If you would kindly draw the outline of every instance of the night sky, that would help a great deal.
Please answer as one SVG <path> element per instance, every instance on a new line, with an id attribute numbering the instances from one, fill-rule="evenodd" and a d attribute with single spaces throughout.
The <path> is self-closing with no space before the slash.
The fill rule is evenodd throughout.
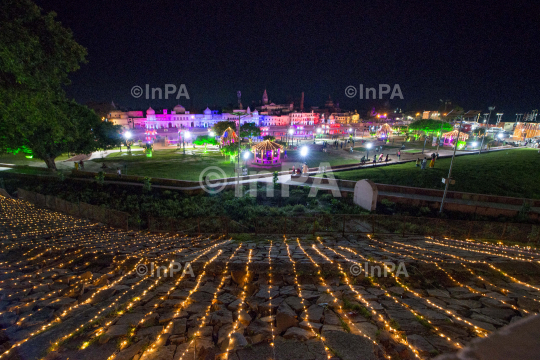
<path id="1" fill-rule="evenodd" d="M 185 84 L 196 108 L 223 106 L 236 102 L 236 91 L 241 90 L 244 107 L 260 100 L 265 87 L 272 102 L 279 103 L 298 98 L 305 91 L 305 106 L 322 105 L 329 95 L 345 109 L 368 109 L 385 102 L 346 98 L 344 91 L 348 85 L 371 87 L 383 83 L 400 85 L 405 100 L 390 100 L 389 105 L 407 110 L 438 109 L 440 99 L 449 99 L 466 109 L 487 110 L 487 106 L 496 106 L 496 112 L 504 111 L 506 120 L 515 119 L 515 112 L 526 112 L 539 107 L 537 90 L 540 83 L 540 22 L 540 2 L 518 2 L 450 1 L 446 2 L 372 1 L 368 2 L 264 1 L 207 2 L 201 1 L 126 1 L 112 0 L 71 1 L 41 0 L 36 3 L 45 10 L 58 12 L 57 19 L 72 30 L 77 41 L 88 49 L 88 63 L 71 76 L 73 84 L 67 88 L 68 94 L 83 103 L 94 101 L 113 102 L 132 109 L 171 108 L 179 101 L 135 99 L 129 94 L 133 85 L 162 87 L 166 84 Z M 188 108 L 191 102 L 181 98 L 180 103 Z"/>

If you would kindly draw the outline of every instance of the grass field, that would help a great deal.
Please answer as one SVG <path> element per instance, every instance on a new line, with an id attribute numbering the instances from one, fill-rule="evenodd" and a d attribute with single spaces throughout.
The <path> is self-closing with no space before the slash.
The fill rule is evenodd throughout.
<path id="1" fill-rule="evenodd" d="M 469 155 L 456 157 L 453 168 L 452 178 L 457 182 L 450 186 L 450 190 L 508 196 L 540 199 L 540 155 L 537 149 L 515 149 L 513 150 L 492 152 L 480 155 Z M 335 173 L 335 178 L 350 180 L 369 179 L 377 183 L 391 184 L 407 186 L 440 189 L 444 189 L 441 179 L 447 176 L 451 158 L 445 158 L 437 161 L 434 169 L 427 168 L 423 171 L 412 162 L 384 167 L 370 168 Z"/>
<path id="2" fill-rule="evenodd" d="M 12 164 L 17 165 L 23 165 L 36 166 L 36 164 L 45 166 L 42 160 L 35 158 L 26 158 L 26 154 L 21 151 L 16 154 L 2 154 L 0 157 L 0 163 Z M 57 162 L 66 160 L 74 155 L 63 154 L 56 159 Z"/>
<path id="3" fill-rule="evenodd" d="M 203 170 L 211 166 L 216 166 L 222 169 L 226 177 L 234 176 L 234 165 L 230 161 L 229 156 L 222 156 L 218 151 L 209 151 L 205 153 L 198 147 L 194 152 L 193 148 L 186 148 L 186 156 L 182 150 L 172 149 L 154 151 L 151 157 L 147 157 L 143 152 L 135 151 L 130 156 L 125 153 L 112 153 L 102 159 L 95 159 L 90 162 L 97 164 L 105 163 L 110 168 L 120 167 L 127 170 L 127 174 L 145 176 L 198 181 Z M 359 153 L 350 154 L 344 150 L 339 155 L 317 151 L 310 151 L 306 157 L 302 158 L 299 150 L 287 150 L 287 159 L 283 159 L 284 167 L 290 169 L 293 164 L 298 168 L 305 160 L 309 166 L 313 167 L 325 162 L 330 164 L 331 166 L 358 163 Z M 282 170 L 282 165 L 270 167 L 264 167 L 248 166 L 248 170 L 258 172 L 263 171 L 270 172 Z"/>

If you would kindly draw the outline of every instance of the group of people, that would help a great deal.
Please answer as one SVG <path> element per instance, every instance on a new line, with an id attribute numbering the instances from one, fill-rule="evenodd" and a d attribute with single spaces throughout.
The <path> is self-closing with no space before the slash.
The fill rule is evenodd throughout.
<path id="1" fill-rule="evenodd" d="M 308 174 L 309 170 L 306 163 L 303 163 L 301 167 L 295 168 L 294 164 L 292 167 L 292 172 L 293 176 L 295 174 L 297 175 Z"/>
<path id="2" fill-rule="evenodd" d="M 77 170 L 84 170 L 84 163 L 82 159 L 78 162 L 74 162 L 75 168 Z"/>
<path id="3" fill-rule="evenodd" d="M 390 160 L 389 155 L 387 153 L 385 158 L 384 153 L 382 153 L 379 155 L 375 154 L 373 159 L 372 162 L 375 167 L 375 165 L 378 161 L 379 163 L 384 161 L 386 163 Z M 365 155 L 361 158 L 361 164 L 363 165 L 370 160 L 368 159 Z"/>
<path id="4" fill-rule="evenodd" d="M 427 165 L 427 157 L 424 157 L 424 159 L 420 160 L 420 158 L 417 158 L 416 163 L 416 167 L 420 166 L 422 170 L 425 170 Z M 429 166 L 430 168 L 434 168 L 435 164 L 435 161 L 438 160 L 439 156 L 439 155 L 438 151 L 437 153 L 433 153 L 431 154 L 431 158 Z"/>

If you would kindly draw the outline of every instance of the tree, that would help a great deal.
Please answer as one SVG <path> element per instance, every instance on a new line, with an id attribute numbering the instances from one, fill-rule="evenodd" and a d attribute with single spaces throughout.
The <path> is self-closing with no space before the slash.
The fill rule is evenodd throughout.
<path id="1" fill-rule="evenodd" d="M 261 135 L 261 131 L 260 128 L 255 125 L 255 123 L 246 123 L 240 126 L 240 137 L 244 138 L 246 137 L 250 138 L 250 143 L 253 137 L 257 137 Z"/>
<path id="2" fill-rule="evenodd" d="M 478 127 L 473 130 L 473 134 L 479 137 L 485 135 L 486 131 L 487 130 L 483 127 Z"/>
<path id="3" fill-rule="evenodd" d="M 221 137 L 226 130 L 229 127 L 236 131 L 236 123 L 233 121 L 220 121 L 215 124 L 212 128 L 212 129 L 216 135 L 217 136 Z"/>
<path id="4" fill-rule="evenodd" d="M 24 147 L 30 149 L 34 156 L 45 161 L 49 169 L 56 169 L 54 159 L 62 153 L 67 151 L 88 153 L 99 147 L 106 148 L 118 143 L 118 129 L 110 123 L 103 123 L 93 111 L 72 101 L 66 99 L 63 87 L 69 84 L 68 74 L 78 69 L 80 63 L 85 61 L 86 49 L 75 41 L 71 32 L 54 19 L 55 13 L 43 14 L 40 8 L 29 0 L 3 0 L 0 5 L 0 92 L 0 152 L 13 151 Z"/>
<path id="5" fill-rule="evenodd" d="M 199 135 L 201 136 L 197 136 L 197 137 L 193 143 L 196 145 L 203 145 L 208 144 L 213 145 L 217 145 L 217 142 L 214 137 L 212 137 L 208 135 Z"/>
<path id="6" fill-rule="evenodd" d="M 275 141 L 275 137 L 271 135 L 265 135 L 263 138 L 263 140 L 266 140 Z"/>
<path id="7" fill-rule="evenodd" d="M 440 120 L 426 119 L 423 119 L 412 122 L 409 126 L 409 130 L 420 132 L 424 132 L 425 134 L 437 132 L 441 131 L 441 124 L 443 132 L 451 131 L 453 128 L 451 124 L 444 122 Z"/>
<path id="8" fill-rule="evenodd" d="M 34 132 L 26 134 L 21 140 L 21 144 L 31 149 L 34 157 L 44 160 L 48 168 L 54 170 L 56 169 L 55 158 L 66 152 L 73 152 L 81 154 L 87 154 L 100 149 L 106 149 L 120 145 L 121 140 L 119 132 L 120 127 L 109 122 L 104 122 L 90 109 L 73 101 L 64 101 L 59 104 L 55 104 L 58 111 L 44 123 L 34 125 Z"/>

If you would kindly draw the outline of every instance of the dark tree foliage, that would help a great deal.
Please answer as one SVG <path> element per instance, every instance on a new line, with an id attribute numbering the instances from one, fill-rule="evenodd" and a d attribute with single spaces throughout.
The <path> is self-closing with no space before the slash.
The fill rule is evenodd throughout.
<path id="1" fill-rule="evenodd" d="M 408 126 L 409 130 L 421 131 L 427 134 L 440 131 L 442 125 L 442 131 L 445 132 L 451 131 L 454 129 L 450 123 L 444 122 L 440 120 L 426 119 L 417 120 L 412 123 Z"/>
<path id="2" fill-rule="evenodd" d="M 255 123 L 246 123 L 240 126 L 240 137 L 244 138 L 248 138 L 252 139 L 253 137 L 257 137 L 261 135 L 261 131 L 260 128 L 255 125 Z"/>
<path id="3" fill-rule="evenodd" d="M 216 135 L 217 136 L 221 137 L 226 130 L 226 129 L 230 127 L 232 129 L 236 131 L 236 123 L 233 121 L 218 121 L 212 128 Z"/>
<path id="4" fill-rule="evenodd" d="M 0 6 L 0 152 L 14 151 L 23 147 L 31 149 L 34 156 L 44 160 L 50 169 L 56 169 L 54 159 L 65 151 L 84 153 L 93 151 L 101 147 L 109 147 L 119 143 L 118 128 L 109 123 L 103 123 L 95 113 L 87 108 L 66 99 L 63 87 L 69 84 L 68 74 L 78 69 L 81 63 L 85 62 L 86 49 L 75 41 L 70 30 L 63 27 L 55 18 L 55 13 L 44 14 L 41 9 L 30 0 L 2 0 Z"/>

